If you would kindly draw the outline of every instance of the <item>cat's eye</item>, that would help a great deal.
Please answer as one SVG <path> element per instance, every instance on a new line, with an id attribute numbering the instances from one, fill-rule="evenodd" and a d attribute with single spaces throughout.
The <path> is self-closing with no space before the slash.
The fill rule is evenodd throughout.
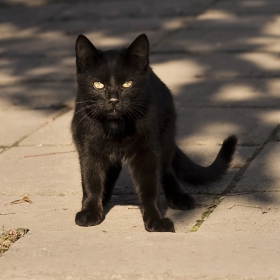
<path id="1" fill-rule="evenodd" d="M 126 82 L 122 84 L 123 89 L 124 88 L 128 88 L 132 85 L 132 81 L 126 81 Z"/>
<path id="2" fill-rule="evenodd" d="M 93 84 L 95 88 L 100 89 L 102 89 L 106 86 L 102 83 L 100 82 L 94 82 Z"/>

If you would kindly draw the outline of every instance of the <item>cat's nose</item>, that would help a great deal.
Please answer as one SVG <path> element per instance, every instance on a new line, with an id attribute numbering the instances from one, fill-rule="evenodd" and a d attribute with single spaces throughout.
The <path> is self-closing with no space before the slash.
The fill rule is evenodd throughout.
<path id="1" fill-rule="evenodd" d="M 109 101 L 110 104 L 115 105 L 118 103 L 119 103 L 119 99 L 118 99 L 114 97 L 115 98 L 110 98 Z"/>

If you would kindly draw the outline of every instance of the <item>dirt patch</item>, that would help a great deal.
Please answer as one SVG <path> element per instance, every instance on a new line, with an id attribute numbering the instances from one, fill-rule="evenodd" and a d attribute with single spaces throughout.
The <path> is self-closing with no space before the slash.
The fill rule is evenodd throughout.
<path id="1" fill-rule="evenodd" d="M 1 234 L 0 239 L 0 258 L 4 252 L 8 250 L 11 245 L 26 234 L 30 230 L 23 228 L 16 228 L 14 229 L 5 231 Z"/>

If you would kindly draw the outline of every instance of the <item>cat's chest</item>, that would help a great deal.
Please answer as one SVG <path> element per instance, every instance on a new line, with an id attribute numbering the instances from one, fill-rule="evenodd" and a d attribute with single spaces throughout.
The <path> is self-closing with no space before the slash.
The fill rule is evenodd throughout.
<path id="1" fill-rule="evenodd" d="M 120 161 L 124 162 L 132 156 L 137 150 L 137 146 L 136 142 L 138 142 L 137 140 L 132 137 L 125 137 L 127 138 L 119 139 L 102 139 L 104 140 L 94 147 L 96 148 L 100 151 L 101 151 L 105 158 L 107 158 L 112 162 Z"/>
<path id="2" fill-rule="evenodd" d="M 148 137 L 149 133 L 146 128 L 139 127 L 139 125 L 132 123 L 120 123 L 108 122 L 104 124 L 106 125 L 100 123 L 96 126 L 92 126 L 90 130 L 87 130 L 87 135 L 82 139 L 87 142 L 86 144 L 90 151 L 91 150 L 92 154 L 101 154 L 105 158 L 113 162 L 116 161 L 125 161 L 133 156 L 137 150 L 141 149 L 142 146 L 148 145 Z"/>

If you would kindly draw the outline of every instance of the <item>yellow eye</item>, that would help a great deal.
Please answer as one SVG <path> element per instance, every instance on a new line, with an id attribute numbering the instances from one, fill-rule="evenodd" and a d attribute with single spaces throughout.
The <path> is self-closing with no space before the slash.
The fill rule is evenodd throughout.
<path id="1" fill-rule="evenodd" d="M 122 83 L 122 87 L 127 88 L 128 88 L 132 85 L 132 81 L 126 81 L 123 85 Z"/>
<path id="2" fill-rule="evenodd" d="M 95 88 L 100 89 L 102 89 L 106 86 L 100 82 L 94 82 L 93 84 Z"/>

